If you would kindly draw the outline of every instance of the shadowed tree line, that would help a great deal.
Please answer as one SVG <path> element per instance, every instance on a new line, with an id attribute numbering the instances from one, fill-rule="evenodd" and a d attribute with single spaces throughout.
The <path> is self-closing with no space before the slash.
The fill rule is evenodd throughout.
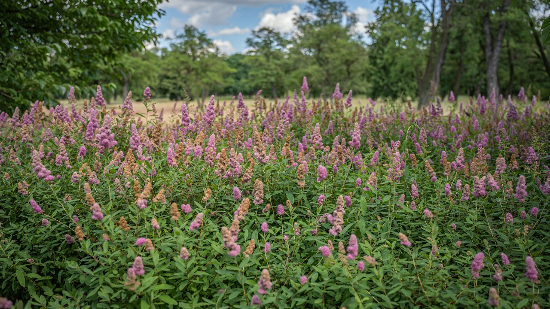
<path id="1" fill-rule="evenodd" d="M 144 44 L 158 38 L 152 23 L 164 13 L 156 7 L 161 0 L 145 1 L 139 5 L 97 0 L 75 6 L 69 1 L 41 2 L 37 0 L 2 2 L 2 12 L 11 12 L 1 22 L 3 37 L 1 44 L 0 107 L 23 105 L 40 98 L 50 104 L 66 96 L 71 85 L 77 85 L 77 96 L 89 97 L 95 84 L 105 85 L 104 94 L 108 100 L 125 97 L 130 89 L 141 90 L 149 86 L 156 97 L 168 97 L 175 100 L 190 99 L 202 105 L 209 94 L 230 95 L 242 94 L 252 96 L 261 88 L 265 97 L 284 98 L 292 92 L 303 76 L 307 76 L 312 95 L 330 100 L 334 85 L 338 82 L 345 93 L 352 88 L 355 94 L 394 99 L 412 97 L 421 106 L 452 91 L 456 94 L 474 95 L 478 93 L 515 94 L 523 85 L 529 94 L 546 100 L 550 94 L 550 65 L 547 57 L 546 34 L 540 27 L 550 5 L 540 0 L 385 0 L 379 2 L 372 21 L 362 27 L 344 1 L 310 0 L 301 15 L 295 17 L 295 32 L 281 33 L 269 28 L 255 29 L 247 40 L 247 52 L 230 55 L 222 54 L 205 32 L 189 25 L 177 31 L 167 48 L 144 49 Z M 45 24 L 36 22 L 45 19 Z"/>

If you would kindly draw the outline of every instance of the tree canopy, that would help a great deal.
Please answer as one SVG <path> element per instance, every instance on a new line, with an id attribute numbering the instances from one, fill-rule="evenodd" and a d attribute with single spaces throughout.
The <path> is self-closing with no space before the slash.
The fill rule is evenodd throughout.
<path id="1" fill-rule="evenodd" d="M 11 0 L 0 2 L 0 11 L 3 15 L 0 19 L 0 32 L 2 36 L 0 43 L 0 60 L 2 72 L 0 76 L 0 109 L 4 109 L 8 106 L 24 105 L 39 98 L 47 104 L 54 104 L 56 96 L 65 95 L 71 86 L 75 86 L 76 92 L 80 94 L 88 94 L 92 92 L 91 84 L 102 79 L 101 74 L 112 74 L 115 63 L 119 61 L 121 56 L 143 48 L 147 42 L 155 42 L 159 37 L 153 24 L 164 12 L 157 7 L 163 0 L 145 0 L 137 1 L 115 0 L 91 0 L 83 1 L 61 0 Z"/>

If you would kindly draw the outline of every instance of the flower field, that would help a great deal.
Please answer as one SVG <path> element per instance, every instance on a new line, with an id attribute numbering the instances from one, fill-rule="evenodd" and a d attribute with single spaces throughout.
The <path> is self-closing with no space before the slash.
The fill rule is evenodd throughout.
<path id="1" fill-rule="evenodd" d="M 550 104 L 522 91 L 515 97 L 475 97 L 463 102 L 453 102 L 451 113 L 443 112 L 439 98 L 419 112 L 406 104 L 378 104 L 374 101 L 353 102 L 352 92 L 343 95 L 337 85 L 330 102 L 309 98 L 306 78 L 300 92 L 281 101 L 266 102 L 259 93 L 250 109 L 240 98 L 220 103 L 213 95 L 205 108 L 190 115 L 186 104 L 178 104 L 179 115 L 166 117 L 156 109 L 148 88 L 143 94 L 146 113 L 135 113 L 131 93 L 118 110 L 107 107 L 99 86 L 96 98 L 78 104 L 71 91 L 68 105 L 47 109 L 38 101 L 28 110 L 0 114 L 0 272 L 0 308 L 302 308 L 463 308 L 467 307 L 544 308 L 550 306 L 550 214 Z"/>

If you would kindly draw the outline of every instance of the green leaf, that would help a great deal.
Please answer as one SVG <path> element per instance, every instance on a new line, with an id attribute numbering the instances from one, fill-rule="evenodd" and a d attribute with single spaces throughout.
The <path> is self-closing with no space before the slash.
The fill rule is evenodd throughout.
<path id="1" fill-rule="evenodd" d="M 161 295 L 157 297 L 157 298 L 168 304 L 175 305 L 176 305 L 179 303 L 168 295 Z"/>
<path id="2" fill-rule="evenodd" d="M 16 270 L 16 276 L 18 281 L 22 287 L 25 287 L 25 274 L 21 268 L 19 266 Z"/>
<path id="3" fill-rule="evenodd" d="M 141 309 L 149 309 L 150 307 L 150 305 L 144 297 L 141 301 Z"/>
<path id="4" fill-rule="evenodd" d="M 155 290 L 170 290 L 175 288 L 174 286 L 167 284 L 160 284 L 155 286 L 154 285 L 153 290 L 157 291 Z"/>

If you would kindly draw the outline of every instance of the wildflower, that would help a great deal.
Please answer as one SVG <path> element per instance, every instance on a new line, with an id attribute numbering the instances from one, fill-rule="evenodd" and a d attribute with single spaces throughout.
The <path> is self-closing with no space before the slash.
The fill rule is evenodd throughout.
<path id="1" fill-rule="evenodd" d="M 489 293 L 489 306 L 499 307 L 499 301 L 500 299 L 497 290 L 494 288 L 490 288 Z"/>
<path id="2" fill-rule="evenodd" d="M 462 241 L 461 243 L 461 241 L 457 241 L 455 244 L 456 249 L 457 248 L 460 248 L 461 246 Z"/>
<path id="3" fill-rule="evenodd" d="M 271 208 L 271 204 L 269 203 L 263 208 L 262 213 L 264 213 L 268 212 Z"/>
<path id="4" fill-rule="evenodd" d="M 75 239 L 70 235 L 69 234 L 65 234 L 65 239 L 67 243 L 68 244 L 70 245 L 74 243 Z"/>
<path id="5" fill-rule="evenodd" d="M 144 91 L 143 95 L 146 100 L 150 100 L 151 99 L 151 95 L 150 88 L 148 87 L 146 87 Z"/>
<path id="6" fill-rule="evenodd" d="M 317 202 L 320 207 L 324 202 L 325 200 L 325 196 L 324 195 L 320 195 L 318 198 Z"/>
<path id="7" fill-rule="evenodd" d="M 295 221 L 294 226 L 294 233 L 296 236 L 300 235 L 300 228 L 297 221 L 296 223 Z"/>
<path id="8" fill-rule="evenodd" d="M 510 263 L 510 262 L 506 254 L 505 253 L 501 253 L 501 258 L 503 266 L 504 265 L 509 265 Z"/>
<path id="9" fill-rule="evenodd" d="M 179 211 L 176 203 L 172 203 L 171 206 L 171 220 L 178 220 L 180 216 L 180 212 Z"/>
<path id="10" fill-rule="evenodd" d="M 338 235 L 342 230 L 342 226 L 344 223 L 344 216 L 345 212 L 344 207 L 344 201 L 343 196 L 340 195 L 337 200 L 336 204 L 336 208 L 333 214 L 334 219 L 333 223 L 333 227 L 329 230 L 329 233 L 334 236 Z"/>
<path id="11" fill-rule="evenodd" d="M 277 213 L 280 217 L 281 216 L 284 214 L 284 206 L 281 204 L 280 203 L 277 207 Z"/>
<path id="12" fill-rule="evenodd" d="M 474 176 L 474 190 L 473 195 L 476 197 L 481 197 L 486 196 L 485 183 L 485 177 L 479 178 L 478 176 Z"/>
<path id="13" fill-rule="evenodd" d="M 348 256 L 347 254 L 348 259 L 352 260 L 355 259 L 358 254 L 358 244 L 356 235 L 352 234 L 351 235 L 349 241 L 349 245 L 347 248 Z"/>
<path id="14" fill-rule="evenodd" d="M 327 169 L 324 166 L 320 165 L 319 164 L 318 171 L 318 175 L 317 182 L 321 182 L 319 181 L 326 179 L 328 175 Z"/>
<path id="15" fill-rule="evenodd" d="M 483 261 L 484 257 L 484 253 L 480 252 L 476 254 L 473 261 L 471 265 L 472 278 L 475 279 L 479 277 L 481 269 L 484 267 Z"/>
<path id="16" fill-rule="evenodd" d="M 493 279 L 496 281 L 501 281 L 503 280 L 502 276 L 502 272 L 503 272 L 501 268 L 500 268 L 498 264 L 496 264 L 494 265 L 495 269 L 495 274 L 493 275 Z"/>
<path id="17" fill-rule="evenodd" d="M 416 183 L 412 183 L 411 188 L 411 195 L 413 199 L 415 199 L 419 198 L 419 195 Z"/>
<path id="18" fill-rule="evenodd" d="M 30 202 L 32 208 L 35 213 L 42 214 L 43 212 L 43 211 L 36 201 L 33 199 L 31 199 Z"/>
<path id="19" fill-rule="evenodd" d="M 102 236 L 104 241 L 110 241 L 111 240 L 109 236 L 107 234 L 103 234 Z"/>
<path id="20" fill-rule="evenodd" d="M 345 197 L 344 195 L 344 199 L 346 203 L 347 208 L 348 207 L 351 207 L 352 203 L 352 200 L 350 196 L 346 195 Z M 404 198 L 404 195 L 403 196 Z"/>
<path id="21" fill-rule="evenodd" d="M 221 231 L 224 243 L 224 247 L 230 250 L 229 253 L 230 256 L 234 257 L 240 253 L 240 245 L 236 244 L 234 239 L 231 233 L 228 228 L 224 226 Z"/>
<path id="22" fill-rule="evenodd" d="M 375 189 L 376 189 L 377 185 L 377 177 L 375 172 L 372 172 L 369 177 L 367 181 L 367 185 L 369 185 Z M 371 189 L 367 186 L 368 187 L 363 188 L 364 191 L 370 190 Z"/>
<path id="23" fill-rule="evenodd" d="M 318 248 L 319 252 L 320 250 L 323 257 L 329 257 L 331 253 L 330 250 L 331 249 L 327 246 L 322 246 Z"/>
<path id="24" fill-rule="evenodd" d="M 261 273 L 261 274 L 260 278 L 258 282 L 259 288 L 258 293 L 263 295 L 267 293 L 267 289 L 268 291 L 272 286 L 270 279 L 269 271 L 267 269 L 263 269 Z"/>
<path id="25" fill-rule="evenodd" d="M 49 221 L 48 220 L 44 218 L 43 220 L 42 218 L 42 225 L 44 226 L 48 226 L 49 225 Z"/>
<path id="26" fill-rule="evenodd" d="M 254 193 L 254 204 L 257 205 L 261 204 L 263 203 L 264 191 L 264 186 L 262 181 L 258 179 L 255 180 L 255 181 L 253 193 Z"/>
<path id="27" fill-rule="evenodd" d="M 530 212 L 530 215 L 536 217 L 538 215 L 539 209 L 537 207 L 533 207 Z"/>
<path id="28" fill-rule="evenodd" d="M 4 297 L 0 297 L 0 308 L 3 308 L 8 309 L 12 308 L 13 304 L 13 302 Z"/>
<path id="29" fill-rule="evenodd" d="M 248 212 L 250 203 L 250 200 L 247 198 L 245 198 L 241 203 L 239 207 L 235 216 L 239 221 L 243 221 L 245 217 L 245 216 Z"/>
<path id="30" fill-rule="evenodd" d="M 303 275 L 299 278 L 301 279 L 299 280 L 301 285 L 305 285 L 306 284 L 308 279 L 307 276 Z"/>
<path id="31" fill-rule="evenodd" d="M 209 188 L 208 187 L 205 191 L 204 195 L 202 200 L 204 201 L 202 202 L 206 202 L 211 198 L 212 192 L 213 191 Z"/>
<path id="32" fill-rule="evenodd" d="M 145 244 L 146 242 L 146 238 L 138 238 L 136 241 L 135 245 L 137 246 L 141 246 Z"/>
<path id="33" fill-rule="evenodd" d="M 157 230 L 160 229 L 160 226 L 155 218 L 154 217 L 151 221 L 151 226 L 152 228 Z"/>
<path id="34" fill-rule="evenodd" d="M 452 223 L 451 225 L 452 231 L 455 231 L 457 227 L 455 223 Z"/>
<path id="35" fill-rule="evenodd" d="M 425 216 L 430 219 L 434 218 L 433 217 L 433 214 L 427 207 L 424 211 Z"/>
<path id="36" fill-rule="evenodd" d="M 99 205 L 100 204 L 94 203 L 91 209 L 93 213 L 92 218 L 94 220 L 102 220 L 104 216 Z"/>
<path id="37" fill-rule="evenodd" d="M 150 239 L 146 239 L 145 246 L 145 250 L 149 252 L 150 251 L 154 251 L 155 249 L 153 244 L 151 240 Z"/>
<path id="38" fill-rule="evenodd" d="M 431 253 L 433 257 L 437 259 L 437 255 L 436 254 L 438 250 L 438 249 L 437 245 L 433 244 L 432 247 Z"/>
<path id="39" fill-rule="evenodd" d="M 500 156 L 499 156 L 496 161 L 496 167 L 495 174 L 498 175 L 502 174 L 506 168 L 506 165 L 504 157 Z"/>
<path id="40" fill-rule="evenodd" d="M 263 222 L 261 225 L 261 228 L 262 232 L 267 233 L 268 231 L 268 226 L 267 222 Z"/>
<path id="41" fill-rule="evenodd" d="M 203 213 L 198 213 L 193 222 L 191 223 L 190 227 L 190 231 L 194 231 L 192 230 L 199 228 L 202 222 L 203 217 Z"/>
<path id="42" fill-rule="evenodd" d="M 531 256 L 527 256 L 526 259 L 526 271 L 525 275 L 531 282 L 535 283 L 538 279 L 538 272 L 536 269 L 535 263 L 532 257 Z"/>
<path id="43" fill-rule="evenodd" d="M 143 262 L 142 263 L 142 258 L 139 256 L 138 255 L 135 259 L 132 267 L 136 275 L 144 275 L 145 273 Z"/>
<path id="44" fill-rule="evenodd" d="M 356 181 L 356 187 L 361 187 L 362 181 L 362 179 L 361 178 L 357 178 Z"/>
<path id="45" fill-rule="evenodd" d="M 305 75 L 303 78 L 303 83 L 301 89 L 304 93 L 309 93 L 310 90 L 309 89 L 306 77 Z"/>
<path id="46" fill-rule="evenodd" d="M 251 305 L 256 305 L 261 306 L 262 303 L 258 295 L 253 295 L 251 299 Z"/>
<path id="47" fill-rule="evenodd" d="M 445 186 L 445 195 L 447 196 L 451 196 L 450 184 L 448 183 L 446 183 Z"/>
<path id="48" fill-rule="evenodd" d="M 463 186 L 465 187 L 464 188 L 462 194 L 461 200 L 464 201 L 468 201 L 469 199 L 470 192 L 470 188 L 468 184 L 467 184 Z"/>
<path id="49" fill-rule="evenodd" d="M 255 240 L 253 239 L 251 239 L 247 247 L 243 253 L 244 256 L 247 257 L 248 257 L 253 254 L 253 252 L 255 248 Z"/>
<path id="50" fill-rule="evenodd" d="M 187 214 L 191 212 L 191 208 L 190 204 L 182 204 L 181 207 L 182 211 L 183 211 Z"/>
<path id="51" fill-rule="evenodd" d="M 270 252 L 270 242 L 266 242 L 264 248 L 264 253 L 266 253 Z"/>
<path id="52" fill-rule="evenodd" d="M 340 91 L 339 83 L 337 83 L 333 94 L 333 98 L 337 100 L 341 99 L 343 96 L 343 95 Z"/>
<path id="53" fill-rule="evenodd" d="M 376 266 L 377 264 L 377 263 L 376 259 L 371 256 L 363 256 L 363 259 L 367 261 L 368 264 L 372 266 Z"/>
<path id="54" fill-rule="evenodd" d="M 513 217 L 511 213 L 506 213 L 505 220 L 508 223 L 513 224 Z"/>
<path id="55" fill-rule="evenodd" d="M 407 247 L 411 247 L 412 244 L 411 243 L 408 239 L 406 235 L 402 233 L 400 233 L 398 234 L 400 241 L 400 243 L 405 246 Z"/>
<path id="56" fill-rule="evenodd" d="M 411 210 L 416 210 L 416 202 L 414 201 L 412 201 L 410 205 Z"/>
<path id="57" fill-rule="evenodd" d="M 374 153 L 370 163 L 370 166 L 372 166 L 376 165 L 379 159 L 379 151 L 377 150 L 376 149 L 375 153 Z"/>
<path id="58" fill-rule="evenodd" d="M 127 281 L 126 279 L 125 286 L 126 286 L 130 289 L 128 290 L 134 291 L 140 284 L 140 283 L 136 281 L 136 273 L 134 268 L 132 267 L 130 267 L 127 271 Z"/>
<path id="59" fill-rule="evenodd" d="M 136 202 L 137 206 L 141 209 L 145 209 L 147 206 L 147 201 L 148 200 L 144 199 L 139 198 Z"/>
<path id="60" fill-rule="evenodd" d="M 363 261 L 359 261 L 357 265 L 359 271 L 362 272 L 364 271 L 365 266 Z"/>

